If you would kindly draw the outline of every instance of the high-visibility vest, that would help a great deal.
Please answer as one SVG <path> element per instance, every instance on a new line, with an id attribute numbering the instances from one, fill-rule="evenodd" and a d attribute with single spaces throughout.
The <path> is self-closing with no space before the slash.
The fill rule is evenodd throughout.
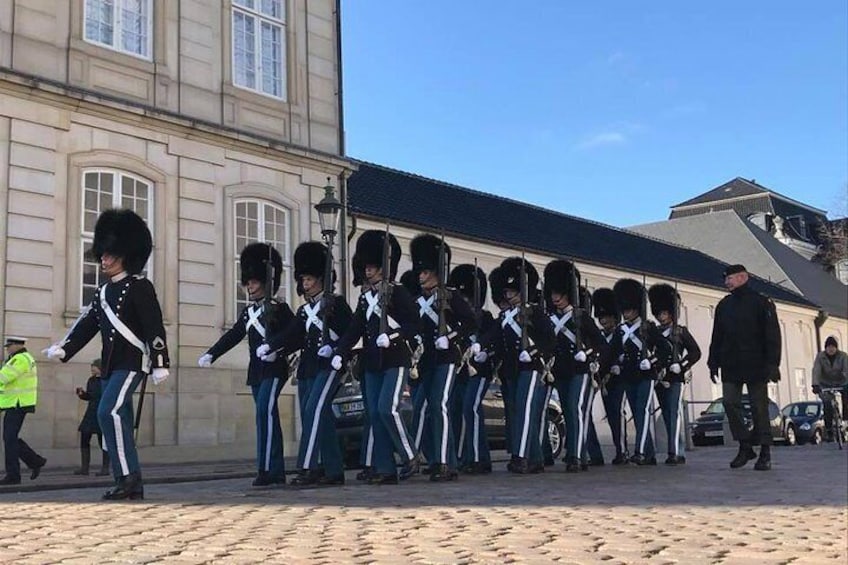
<path id="1" fill-rule="evenodd" d="M 35 407 L 37 400 L 37 370 L 35 360 L 28 351 L 20 351 L 9 358 L 0 369 L 0 410 L 18 407 Z"/>

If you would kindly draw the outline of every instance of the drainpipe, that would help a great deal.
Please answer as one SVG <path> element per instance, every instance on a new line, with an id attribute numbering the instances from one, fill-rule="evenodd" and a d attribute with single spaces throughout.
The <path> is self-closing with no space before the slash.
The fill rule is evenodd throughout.
<path id="1" fill-rule="evenodd" d="M 341 156 L 346 156 L 344 122 L 343 99 L 343 83 L 342 60 L 342 33 L 341 10 L 341 0 L 336 0 L 336 4 L 335 8 L 336 14 L 336 39 L 337 43 L 336 47 L 337 65 L 337 79 L 338 83 L 337 87 L 338 137 L 338 151 Z"/>
<path id="2" fill-rule="evenodd" d="M 826 322 L 829 317 L 828 313 L 824 310 L 819 310 L 818 314 L 814 321 L 815 328 L 816 348 L 816 354 L 822 350 L 821 329 Z"/>

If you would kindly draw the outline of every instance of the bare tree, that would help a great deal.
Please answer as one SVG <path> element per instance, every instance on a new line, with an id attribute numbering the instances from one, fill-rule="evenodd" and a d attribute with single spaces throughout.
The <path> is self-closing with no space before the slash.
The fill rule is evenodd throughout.
<path id="1" fill-rule="evenodd" d="M 835 273 L 837 264 L 848 260 L 848 185 L 845 190 L 836 200 L 834 210 L 829 213 L 829 221 L 818 226 L 818 237 L 820 244 L 818 253 L 814 256 L 814 261 L 821 263 L 824 269 L 831 273 Z"/>

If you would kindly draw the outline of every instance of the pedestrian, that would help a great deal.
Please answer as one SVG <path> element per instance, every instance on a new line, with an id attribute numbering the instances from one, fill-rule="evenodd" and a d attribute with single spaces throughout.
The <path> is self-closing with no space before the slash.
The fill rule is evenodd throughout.
<path id="1" fill-rule="evenodd" d="M 250 243 L 242 250 L 240 256 L 240 279 L 250 301 L 243 309 L 233 326 L 197 360 L 200 368 L 207 368 L 219 358 L 247 337 L 249 345 L 248 371 L 246 384 L 250 386 L 255 406 L 256 448 L 257 475 L 251 484 L 255 487 L 264 487 L 285 484 L 285 473 L 282 430 L 279 415 L 278 400 L 282 389 L 288 379 L 290 369 L 285 355 L 272 355 L 264 360 L 255 355 L 256 350 L 265 343 L 267 337 L 277 332 L 284 331 L 295 318 L 288 304 L 275 298 L 280 285 L 282 272 L 282 258 L 274 247 L 266 243 Z"/>
<path id="2" fill-rule="evenodd" d="M 149 372 L 154 384 L 159 384 L 169 377 L 169 356 L 161 309 L 152 283 L 142 273 L 152 250 L 152 236 L 143 219 L 131 210 L 105 210 L 97 220 L 91 251 L 92 256 L 99 263 L 106 282 L 99 287 L 88 308 L 77 321 L 65 339 L 44 351 L 49 358 L 68 362 L 98 333 L 102 335 L 103 389 L 97 413 L 116 484 L 102 496 L 106 500 L 142 499 L 144 495 L 140 464 L 133 434 L 132 394 Z"/>
<path id="3" fill-rule="evenodd" d="M 3 436 L 5 463 L 5 475 L 0 481 L 0 485 L 12 485 L 21 483 L 20 460 L 31 470 L 30 479 L 35 480 L 46 463 L 46 459 L 38 454 L 19 436 L 26 414 L 34 413 L 37 403 L 37 368 L 35 360 L 26 348 L 26 338 L 9 336 L 4 341 L 5 360 L 0 370 L 0 411 L 4 412 L 3 423 Z"/>
<path id="4" fill-rule="evenodd" d="M 821 388 L 842 388 L 841 392 L 842 416 L 843 421 L 848 421 L 848 353 L 838 350 L 838 343 L 835 336 L 829 336 L 825 341 L 825 349 L 817 355 L 813 366 L 812 377 L 812 389 L 815 394 L 821 394 Z M 825 423 L 828 442 L 833 440 L 833 434 L 832 423 L 833 419 L 832 406 L 831 402 L 823 402 Z"/>
<path id="5" fill-rule="evenodd" d="M 728 266 L 723 273 L 726 288 L 731 292 L 721 300 L 716 307 L 708 360 L 711 380 L 715 383 L 721 377 L 723 402 L 733 437 L 739 444 L 739 452 L 730 464 L 731 468 L 739 468 L 756 457 L 755 470 L 769 470 L 771 466 L 771 450 L 772 438 L 768 409 L 768 383 L 780 381 L 781 333 L 774 302 L 749 287 L 749 274 L 742 264 Z M 750 401 L 753 429 L 748 428 L 742 400 L 743 386 L 747 388 Z M 760 446 L 759 458 L 753 448 L 754 444 Z"/>
<path id="6" fill-rule="evenodd" d="M 298 455 L 298 475 L 292 479 L 291 484 L 299 487 L 341 485 L 345 482 L 343 461 L 336 432 L 335 419 L 332 410 L 332 402 L 340 383 L 340 372 L 330 367 L 330 358 L 335 345 L 350 323 L 351 311 L 344 297 L 334 294 L 335 273 L 330 266 L 327 274 L 328 248 L 318 241 L 308 241 L 298 245 L 294 255 L 294 277 L 307 301 L 298 308 L 294 321 L 281 331 L 269 337 L 267 344 L 260 345 L 256 352 L 265 361 L 269 355 L 286 356 L 301 350 L 297 372 L 298 394 L 301 405 L 302 433 Z"/>
<path id="7" fill-rule="evenodd" d="M 655 284 L 648 290 L 652 314 L 658 322 L 662 338 L 658 345 L 658 355 L 664 356 L 662 377 L 655 387 L 655 391 L 664 422 L 668 445 L 666 465 L 680 465 L 686 462 L 684 451 L 685 443 L 682 439 L 684 434 L 682 413 L 683 391 L 687 380 L 686 375 L 701 357 L 701 351 L 696 341 L 687 328 L 679 323 L 680 298 L 675 288 L 667 284 Z"/>
<path id="8" fill-rule="evenodd" d="M 97 417 L 97 409 L 102 396 L 101 359 L 94 359 L 90 366 L 90 376 L 87 381 L 85 388 L 77 387 L 75 392 L 78 398 L 86 402 L 86 409 L 78 427 L 80 434 L 80 444 L 81 466 L 72 473 L 76 475 L 89 475 L 91 455 L 90 443 L 92 436 L 97 436 L 97 443 L 101 453 L 101 467 L 95 476 L 105 476 L 109 474 L 109 459 L 108 452 L 104 450 L 102 434 Z"/>

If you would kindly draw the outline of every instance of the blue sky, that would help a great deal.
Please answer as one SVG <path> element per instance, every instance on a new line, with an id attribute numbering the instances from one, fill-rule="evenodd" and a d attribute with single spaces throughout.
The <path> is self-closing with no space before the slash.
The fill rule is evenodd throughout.
<path id="1" fill-rule="evenodd" d="M 345 123 L 350 156 L 619 226 L 666 220 L 671 206 L 740 176 L 827 211 L 845 213 L 848 184 L 848 4 L 843 0 L 795 0 L 608 2 L 469 0 L 391 1 L 342 2 Z"/>

